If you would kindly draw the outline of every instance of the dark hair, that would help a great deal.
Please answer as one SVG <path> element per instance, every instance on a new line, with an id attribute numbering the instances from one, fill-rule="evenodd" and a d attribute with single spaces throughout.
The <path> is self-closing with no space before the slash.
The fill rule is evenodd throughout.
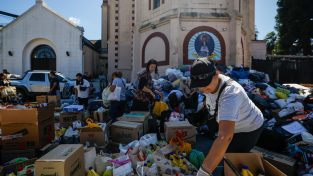
<path id="1" fill-rule="evenodd" d="M 168 97 L 170 107 L 173 109 L 177 107 L 179 104 L 178 97 L 177 99 L 176 93 L 171 93 Z"/>
<path id="2" fill-rule="evenodd" d="M 123 75 L 122 72 L 118 71 L 112 73 L 112 79 L 115 75 L 115 77 L 122 78 Z"/>
<path id="3" fill-rule="evenodd" d="M 5 77 L 5 74 L 4 73 L 0 73 L 0 78 L 1 80 L 4 75 Z"/>
<path id="4" fill-rule="evenodd" d="M 77 77 L 82 77 L 84 76 L 80 73 L 78 73 L 77 72 L 76 77 L 79 76 Z"/>
<path id="5" fill-rule="evenodd" d="M 56 72 L 54 71 L 50 71 L 50 74 L 54 76 L 56 76 Z"/>
<path id="6" fill-rule="evenodd" d="M 157 61 L 153 59 L 150 59 L 147 64 L 146 67 L 146 71 L 149 72 L 149 69 L 150 65 L 154 64 L 155 65 L 156 65 L 155 73 L 158 74 L 158 70 Z"/>
<path id="7" fill-rule="evenodd" d="M 11 74 L 6 70 L 8 69 L 3 69 L 3 73 L 6 74 Z"/>

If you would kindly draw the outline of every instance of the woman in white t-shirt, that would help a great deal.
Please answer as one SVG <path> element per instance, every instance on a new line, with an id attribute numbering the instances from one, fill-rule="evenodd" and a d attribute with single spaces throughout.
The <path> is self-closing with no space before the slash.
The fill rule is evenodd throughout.
<path id="1" fill-rule="evenodd" d="M 79 105 L 83 105 L 85 110 L 88 106 L 88 102 L 90 90 L 90 83 L 85 79 L 83 79 L 83 75 L 81 73 L 77 73 L 76 76 L 76 81 L 75 90 L 76 100 L 78 101 Z"/>

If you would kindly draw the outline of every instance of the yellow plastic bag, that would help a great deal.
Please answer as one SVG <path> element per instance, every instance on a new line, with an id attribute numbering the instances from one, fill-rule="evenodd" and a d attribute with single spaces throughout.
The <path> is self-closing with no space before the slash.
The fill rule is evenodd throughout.
<path id="1" fill-rule="evenodd" d="M 92 119 L 91 118 L 87 118 L 86 122 L 87 124 L 87 128 L 100 128 L 100 126 L 98 124 L 94 123 Z"/>
<path id="2" fill-rule="evenodd" d="M 158 102 L 155 102 L 152 110 L 152 114 L 156 117 L 158 118 L 161 117 L 161 113 L 166 110 L 168 110 L 168 105 L 165 103 L 161 101 L 156 101 Z"/>

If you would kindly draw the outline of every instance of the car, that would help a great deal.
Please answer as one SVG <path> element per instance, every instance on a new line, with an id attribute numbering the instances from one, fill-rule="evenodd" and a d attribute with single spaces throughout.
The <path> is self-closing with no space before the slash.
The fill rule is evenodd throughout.
<path id="1" fill-rule="evenodd" d="M 11 79 L 10 82 L 11 86 L 12 86 L 16 87 L 16 93 L 18 98 L 24 100 L 29 97 L 33 97 L 37 95 L 41 95 L 46 94 L 49 92 L 50 88 L 49 75 L 50 71 L 40 70 L 31 70 L 26 72 L 22 78 L 18 79 Z M 58 72 L 56 74 L 58 79 L 60 83 L 60 87 L 61 97 L 64 98 L 68 98 L 72 92 L 70 92 L 73 88 L 75 84 L 75 80 L 68 78 L 62 74 Z"/>

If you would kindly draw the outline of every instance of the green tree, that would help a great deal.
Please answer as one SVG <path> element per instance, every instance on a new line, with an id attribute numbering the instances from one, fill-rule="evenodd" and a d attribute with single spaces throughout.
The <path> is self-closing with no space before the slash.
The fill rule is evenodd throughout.
<path id="1" fill-rule="evenodd" d="M 275 27 L 278 32 L 279 54 L 296 54 L 301 53 L 304 55 L 312 55 L 312 47 L 311 40 L 313 37 L 313 0 L 298 0 L 300 1 L 292 0 L 278 0 L 277 5 L 278 7 L 276 19 L 276 25 Z"/>
<path id="2" fill-rule="evenodd" d="M 273 54 L 276 53 L 272 51 L 274 50 L 276 44 L 277 38 L 277 36 L 275 32 L 273 31 L 269 33 L 265 36 L 265 40 L 268 42 L 266 42 L 266 46 L 267 54 Z"/>

